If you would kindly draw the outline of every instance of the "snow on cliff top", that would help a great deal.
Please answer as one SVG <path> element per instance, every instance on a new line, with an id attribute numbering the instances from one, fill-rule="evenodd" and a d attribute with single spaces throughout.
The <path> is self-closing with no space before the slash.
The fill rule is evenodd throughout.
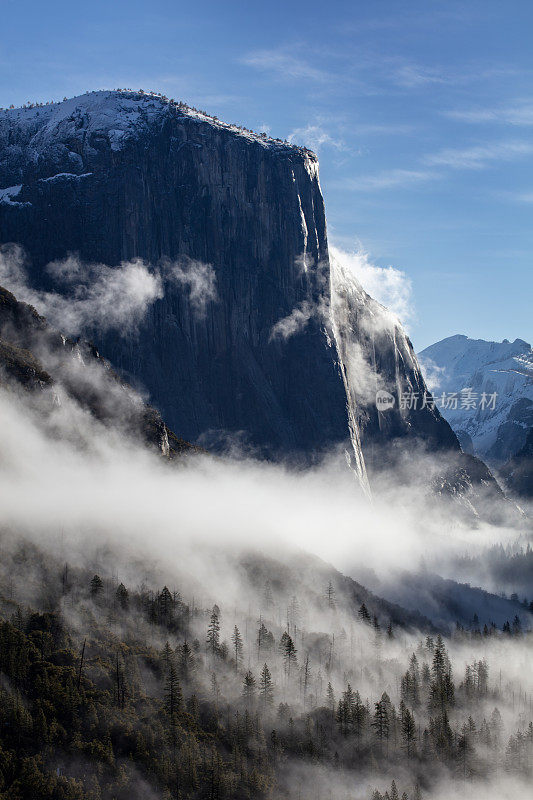
<path id="1" fill-rule="evenodd" d="M 171 100 L 160 94 L 126 90 L 99 90 L 55 103 L 36 105 L 30 104 L 21 108 L 0 109 L 0 130 L 7 121 L 9 127 L 16 126 L 25 138 L 33 139 L 32 145 L 36 146 L 41 142 L 45 143 L 58 134 L 76 135 L 77 131 L 105 134 L 109 137 L 112 149 L 119 149 L 123 141 L 140 129 L 170 113 L 204 122 L 219 129 L 227 130 L 269 148 L 298 151 L 316 161 L 316 156 L 306 148 L 293 145 L 280 139 L 273 139 L 262 133 L 256 133 L 243 127 L 227 123 L 183 103 Z"/>

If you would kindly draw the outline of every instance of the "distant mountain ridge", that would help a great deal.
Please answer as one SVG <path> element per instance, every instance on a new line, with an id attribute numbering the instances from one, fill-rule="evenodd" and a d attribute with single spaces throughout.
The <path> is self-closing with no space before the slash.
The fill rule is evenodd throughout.
<path id="1" fill-rule="evenodd" d="M 456 335 L 445 339 L 423 350 L 419 355 L 422 364 L 432 379 L 434 396 L 457 393 L 459 402 L 457 408 L 446 406 L 446 400 L 438 406 L 458 435 L 465 434 L 472 440 L 475 453 L 497 464 L 503 463 L 524 445 L 528 429 L 533 426 L 533 350 L 530 344 L 521 339 L 510 342 L 506 340 L 500 343 L 482 340 L 474 340 L 462 335 Z M 475 406 L 468 409 L 469 402 L 462 403 L 461 390 L 472 389 L 470 396 Z M 490 398 L 495 395 L 494 403 Z"/>
<path id="2" fill-rule="evenodd" d="M 520 494 L 531 494 L 533 490 L 527 443 L 531 441 L 533 426 L 533 350 L 530 344 L 523 340 L 495 342 L 471 339 L 463 335 L 455 335 L 433 344 L 418 354 L 442 414 L 451 425 L 463 446 L 495 467 L 500 468 L 510 487 Z M 453 394 L 458 399 L 452 402 Z"/>

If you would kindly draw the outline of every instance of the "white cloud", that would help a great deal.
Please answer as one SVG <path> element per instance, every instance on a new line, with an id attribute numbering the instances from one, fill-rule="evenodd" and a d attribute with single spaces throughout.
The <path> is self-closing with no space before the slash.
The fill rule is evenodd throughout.
<path id="1" fill-rule="evenodd" d="M 309 302 L 305 301 L 296 306 L 289 315 L 277 321 L 273 326 L 270 333 L 269 341 L 277 339 L 286 340 L 292 336 L 304 330 L 310 320 L 317 312 L 316 306 Z"/>
<path id="2" fill-rule="evenodd" d="M 310 124 L 304 127 L 294 129 L 287 137 L 288 141 L 295 144 L 304 145 L 317 153 L 324 146 L 332 147 L 338 150 L 344 150 L 348 149 L 342 140 L 334 138 L 319 124 Z"/>
<path id="3" fill-rule="evenodd" d="M 437 365 L 429 358 L 424 359 L 418 356 L 418 360 L 427 386 L 430 392 L 434 393 L 439 390 L 442 382 L 446 375 L 446 371 L 445 367 L 440 367 Z"/>
<path id="4" fill-rule="evenodd" d="M 164 264 L 164 271 L 167 281 L 176 283 L 182 287 L 188 292 L 190 302 L 193 312 L 197 319 L 205 319 L 208 304 L 216 302 L 218 298 L 216 286 L 216 275 L 212 265 L 184 256 L 175 262 Z"/>
<path id="5" fill-rule="evenodd" d="M 413 64 L 405 64 L 392 73 L 393 80 L 402 87 L 407 88 L 412 88 L 425 87 L 429 85 L 450 83 L 450 78 L 433 69 Z"/>
<path id="6" fill-rule="evenodd" d="M 62 293 L 36 290 L 29 285 L 25 267 L 24 253 L 19 246 L 5 246 L 0 248 L 0 283 L 15 294 L 18 299 L 36 306 L 38 311 L 45 316 L 52 325 L 69 334 L 78 334 L 88 329 L 116 330 L 122 333 L 130 333 L 137 328 L 152 303 L 164 295 L 160 275 L 151 271 L 141 259 L 124 262 L 115 268 L 102 264 L 83 263 L 73 255 L 63 260 L 50 263 L 45 269 L 58 285 L 62 285 L 66 291 Z"/>
<path id="7" fill-rule="evenodd" d="M 374 175 L 360 176 L 346 179 L 341 183 L 342 187 L 355 191 L 367 192 L 378 191 L 409 185 L 426 182 L 440 177 L 437 173 L 427 170 L 395 169 L 387 171 L 383 171 Z"/>
<path id="8" fill-rule="evenodd" d="M 533 153 L 533 143 L 521 141 L 506 141 L 462 149 L 450 148 L 444 149 L 437 153 L 425 156 L 423 160 L 425 164 L 431 166 L 448 167 L 454 169 L 484 169 L 493 162 L 508 161 Z"/>
<path id="9" fill-rule="evenodd" d="M 307 61 L 282 50 L 259 50 L 251 53 L 240 60 L 245 64 L 273 74 L 278 78 L 293 80 L 309 80 L 318 83 L 324 83 L 330 81 L 332 77 L 329 73 L 311 65 Z"/>
<path id="10" fill-rule="evenodd" d="M 204 319 L 208 304 L 217 301 L 216 276 L 212 265 L 184 256 L 174 262 L 166 262 L 152 269 L 140 259 L 124 262 L 116 267 L 82 262 L 77 256 L 72 255 L 46 265 L 45 270 L 57 286 L 58 291 L 44 291 L 35 289 L 29 284 L 23 248 L 11 245 L 0 247 L 0 284 L 15 294 L 18 299 L 36 307 L 39 313 L 46 317 L 52 326 L 70 335 L 78 335 L 96 328 L 100 331 L 115 330 L 122 334 L 130 334 L 136 330 L 152 304 L 164 296 L 165 285 L 177 285 L 183 289 L 196 319 Z"/>
<path id="11" fill-rule="evenodd" d="M 338 262 L 347 273 L 353 275 L 367 293 L 394 314 L 405 325 L 414 315 L 411 281 L 404 272 L 391 266 L 385 267 L 379 267 L 372 263 L 368 254 L 361 249 L 353 252 L 348 252 L 330 244 L 331 257 Z"/>
<path id="12" fill-rule="evenodd" d="M 443 170 L 480 170 L 488 168 L 491 164 L 519 159 L 533 153 L 533 143 L 522 141 L 504 141 L 491 144 L 482 145 L 466 148 L 447 148 L 435 153 L 423 156 L 421 160 L 423 167 L 419 169 L 411 169 L 397 168 L 375 174 L 347 178 L 337 183 L 337 186 L 354 191 L 363 192 L 379 191 L 428 182 L 441 179 L 444 174 Z"/>
<path id="13" fill-rule="evenodd" d="M 482 123 L 489 122 L 506 124 L 514 126 L 529 126 L 533 125 L 533 101 L 529 100 L 522 100 L 506 106 L 466 109 L 457 109 L 445 112 L 445 116 L 469 123 Z"/>

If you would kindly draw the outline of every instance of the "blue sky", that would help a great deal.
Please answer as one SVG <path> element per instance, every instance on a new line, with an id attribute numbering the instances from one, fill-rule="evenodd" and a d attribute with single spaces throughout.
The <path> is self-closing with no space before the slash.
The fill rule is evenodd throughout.
<path id="1" fill-rule="evenodd" d="M 183 100 L 227 120 L 306 144 L 318 152 L 331 242 L 348 251 L 362 246 L 376 265 L 400 268 L 412 283 L 414 312 L 408 327 L 417 350 L 455 332 L 481 338 L 533 340 L 533 47 L 533 2 L 529 0 L 453 2 L 385 0 L 341 2 L 191 2 L 99 0 L 82 4 L 52 0 L 0 0 L 0 106 L 72 96 L 90 89 L 126 87 L 152 89 Z"/>

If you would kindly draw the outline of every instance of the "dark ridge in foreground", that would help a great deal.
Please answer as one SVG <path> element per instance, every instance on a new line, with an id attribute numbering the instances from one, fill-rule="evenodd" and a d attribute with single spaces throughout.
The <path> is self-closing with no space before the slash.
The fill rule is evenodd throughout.
<path id="1" fill-rule="evenodd" d="M 166 425 L 157 411 L 144 403 L 138 394 L 113 371 L 108 362 L 101 357 L 94 346 L 86 342 L 72 340 L 53 330 L 32 306 L 18 301 L 12 293 L 0 286 L 0 385 L 20 387 L 26 391 L 49 391 L 51 405 L 61 402 L 61 393 L 56 392 L 56 384 L 81 406 L 91 411 L 95 418 L 109 425 L 123 429 L 125 434 L 130 435 L 161 451 L 168 458 L 187 452 L 199 452 L 197 448 L 175 435 Z"/>

